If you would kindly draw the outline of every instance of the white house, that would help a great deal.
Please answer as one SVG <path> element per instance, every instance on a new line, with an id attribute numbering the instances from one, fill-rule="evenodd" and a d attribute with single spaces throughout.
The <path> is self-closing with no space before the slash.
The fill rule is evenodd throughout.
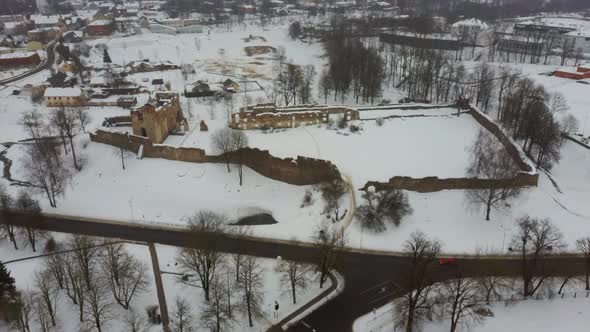
<path id="1" fill-rule="evenodd" d="M 566 34 L 566 38 L 569 38 L 574 41 L 574 48 L 576 49 L 581 48 L 585 54 L 590 54 L 590 29 L 583 29 L 581 30 L 573 31 Z"/>

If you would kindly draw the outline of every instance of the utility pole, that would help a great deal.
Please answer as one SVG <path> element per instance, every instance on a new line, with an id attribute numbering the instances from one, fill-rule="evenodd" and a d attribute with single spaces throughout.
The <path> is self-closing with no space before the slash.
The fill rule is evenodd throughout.
<path id="1" fill-rule="evenodd" d="M 161 277 L 161 273 L 158 260 L 157 253 L 153 242 L 148 244 L 151 257 L 155 282 L 157 290 L 158 302 L 159 302 L 160 312 L 162 323 L 163 332 L 171 332 L 169 325 L 169 319 L 167 307 L 163 285 Z"/>

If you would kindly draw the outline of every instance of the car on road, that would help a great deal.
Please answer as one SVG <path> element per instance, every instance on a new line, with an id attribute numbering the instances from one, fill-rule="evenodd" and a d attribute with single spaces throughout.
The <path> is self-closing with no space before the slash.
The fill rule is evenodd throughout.
<path id="1" fill-rule="evenodd" d="M 439 259 L 439 265 L 444 266 L 452 265 L 456 265 L 458 264 L 456 258 L 443 258 Z"/>

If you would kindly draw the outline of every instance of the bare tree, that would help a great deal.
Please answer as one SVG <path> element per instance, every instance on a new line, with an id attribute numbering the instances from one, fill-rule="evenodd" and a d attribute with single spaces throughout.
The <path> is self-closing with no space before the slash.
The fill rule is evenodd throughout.
<path id="1" fill-rule="evenodd" d="M 72 235 L 68 238 L 67 243 L 68 248 L 73 250 L 74 263 L 77 264 L 84 279 L 87 288 L 92 287 L 92 277 L 98 265 L 101 252 L 101 248 L 97 240 L 91 237 L 84 235 L 77 235 Z"/>
<path id="2" fill-rule="evenodd" d="M 428 239 L 424 233 L 420 232 L 413 232 L 404 245 L 404 252 L 409 261 L 409 267 L 405 269 L 397 285 L 398 288 L 403 295 L 394 300 L 396 326 L 403 327 L 406 332 L 411 332 L 423 322 L 423 320 L 432 318 L 433 309 L 433 302 L 431 296 L 433 290 L 431 277 L 432 277 L 431 265 L 440 251 L 441 246 L 438 241 Z"/>
<path id="3" fill-rule="evenodd" d="M 377 233 L 385 231 L 387 228 L 384 221 L 389 221 L 396 226 L 399 226 L 403 217 L 414 212 L 410 206 L 407 195 L 403 191 L 399 190 L 380 191 L 375 194 L 374 187 L 370 187 L 362 196 L 364 200 L 363 204 L 357 208 L 356 214 L 365 227 Z"/>
<path id="4" fill-rule="evenodd" d="M 241 187 L 243 183 L 243 173 L 244 153 L 243 149 L 248 148 L 248 138 L 244 132 L 239 130 L 232 130 L 231 137 L 231 141 L 232 149 L 236 154 L 236 166 L 238 170 L 239 183 Z"/>
<path id="5" fill-rule="evenodd" d="M 84 134 L 85 132 L 86 134 L 86 126 L 90 124 L 91 120 L 91 118 L 89 114 L 87 109 L 83 107 L 77 107 L 74 109 L 77 116 L 77 120 Z"/>
<path id="6" fill-rule="evenodd" d="M 241 241 L 238 241 L 238 246 L 237 251 L 231 254 L 231 255 L 234 266 L 234 269 L 236 282 L 239 282 L 240 276 L 240 268 L 244 255 L 242 254 L 240 249 L 244 249 L 240 247 Z M 241 238 L 247 237 L 251 235 L 251 231 L 249 227 L 244 225 L 233 226 L 230 230 L 230 234 L 238 239 Z"/>
<path id="7" fill-rule="evenodd" d="M 41 209 L 38 201 L 32 198 L 27 191 L 21 190 L 19 193 L 14 205 L 16 210 L 29 216 L 34 218 L 39 216 L 41 212 Z M 34 253 L 36 249 L 37 242 L 41 239 L 46 236 L 47 233 L 43 230 L 34 228 L 28 225 L 21 228 L 21 235 L 28 243 L 31 247 Z"/>
<path id="8" fill-rule="evenodd" d="M 243 294 L 242 295 L 242 301 L 240 305 L 243 311 L 247 314 L 248 318 L 249 326 L 253 328 L 253 318 L 256 319 L 263 316 L 263 312 L 262 308 L 264 296 L 263 289 L 263 271 L 260 265 L 257 261 L 255 257 L 250 256 L 243 258 L 240 275 L 241 275 L 239 285 Z"/>
<path id="9" fill-rule="evenodd" d="M 563 118 L 562 123 L 562 131 L 567 134 L 576 134 L 579 129 L 579 122 L 577 118 L 572 114 L 568 114 Z"/>
<path id="10" fill-rule="evenodd" d="M 278 264 L 275 269 L 276 272 L 280 274 L 280 280 L 282 285 L 289 288 L 291 293 L 292 297 L 293 304 L 296 304 L 297 299 L 296 295 L 299 290 L 303 290 L 307 288 L 309 280 L 308 274 L 310 271 L 310 267 L 307 265 L 291 259 L 282 259 Z"/>
<path id="11" fill-rule="evenodd" d="M 16 236 L 18 232 L 18 227 L 12 222 L 12 218 L 9 213 L 13 209 L 14 205 L 14 201 L 12 197 L 8 192 L 4 184 L 0 182 L 0 220 L 2 224 L 2 228 L 0 231 L 0 235 L 3 237 L 8 237 L 9 241 L 13 244 L 15 250 L 18 250 L 18 246 Z"/>
<path id="12" fill-rule="evenodd" d="M 125 332 L 142 332 L 146 330 L 147 326 L 145 319 L 141 314 L 132 307 L 125 314 L 123 319 L 125 327 Z"/>
<path id="13" fill-rule="evenodd" d="M 225 254 L 219 251 L 214 247 L 203 246 L 199 249 L 193 248 L 183 248 L 179 250 L 178 259 L 182 272 L 187 275 L 196 275 L 196 281 L 181 281 L 186 284 L 195 287 L 202 288 L 206 301 L 210 301 L 210 290 L 213 283 L 218 277 L 222 270 L 223 265 L 225 261 Z M 214 242 L 216 237 L 221 233 L 225 218 L 209 211 L 199 211 L 189 219 L 190 230 L 194 233 L 195 238 L 202 239 L 209 236 Z"/>
<path id="14" fill-rule="evenodd" d="M 468 169 L 468 174 L 471 176 L 488 180 L 488 186 L 484 189 L 475 189 L 467 191 L 467 198 L 470 203 L 477 206 L 484 205 L 486 213 L 486 220 L 490 220 L 490 214 L 492 209 L 498 209 L 505 206 L 504 202 L 518 196 L 520 192 L 517 188 L 512 188 L 502 185 L 497 181 L 492 181 L 512 178 L 518 170 L 512 158 L 496 138 L 490 133 L 480 130 L 476 141 L 471 149 L 471 163 Z"/>
<path id="15" fill-rule="evenodd" d="M 194 331 L 194 318 L 191 312 L 189 303 L 183 298 L 177 296 L 175 302 L 174 310 L 173 310 L 171 319 L 172 329 L 173 332 L 190 332 Z"/>
<path id="16" fill-rule="evenodd" d="M 52 318 L 45 305 L 41 297 L 37 294 L 34 300 L 34 306 L 35 320 L 38 324 L 41 332 L 49 332 L 53 330 Z"/>
<path id="17" fill-rule="evenodd" d="M 577 240 L 576 243 L 577 248 L 583 255 L 585 259 L 585 288 L 586 290 L 590 290 L 590 237 L 585 237 Z"/>
<path id="18" fill-rule="evenodd" d="M 496 297 L 501 295 L 503 291 L 511 289 L 511 284 L 507 278 L 498 276 L 486 276 L 478 279 L 478 282 L 482 291 L 486 304 L 490 304 L 492 297 Z"/>
<path id="19" fill-rule="evenodd" d="M 340 261 L 341 250 L 345 247 L 346 240 L 344 234 L 344 229 L 330 222 L 322 221 L 316 228 L 312 237 L 314 245 L 318 250 L 318 255 L 316 265 L 316 269 L 320 274 L 319 278 L 320 288 L 322 288 L 332 272 L 338 265 Z"/>
<path id="20" fill-rule="evenodd" d="M 25 172 L 25 179 L 36 188 L 45 193 L 52 208 L 57 206 L 56 198 L 63 193 L 65 183 L 67 179 L 67 171 L 64 166 L 63 160 L 54 143 L 48 140 L 39 140 L 38 143 L 28 146 L 23 161 Z"/>
<path id="21" fill-rule="evenodd" d="M 463 327 L 467 329 L 482 322 L 487 308 L 482 302 L 482 297 L 480 294 L 480 287 L 475 279 L 463 277 L 459 272 L 454 278 L 442 284 L 442 296 L 445 301 L 442 306 L 444 315 L 450 317 L 450 332 L 455 332 L 459 326 Z"/>
<path id="22" fill-rule="evenodd" d="M 215 132 L 212 136 L 212 146 L 215 151 L 223 156 L 225 160 L 228 172 L 229 173 L 231 172 L 230 167 L 231 160 L 229 154 L 234 150 L 233 146 L 232 131 L 230 128 L 224 128 Z"/>
<path id="23" fill-rule="evenodd" d="M 108 282 L 115 301 L 125 309 L 129 309 L 133 297 L 137 294 L 145 291 L 149 286 L 149 280 L 147 274 L 147 269 L 144 263 L 138 260 L 126 251 L 122 243 L 113 243 L 115 244 L 106 245 L 102 257 L 102 270 L 108 272 Z"/>
<path id="24" fill-rule="evenodd" d="M 47 270 L 52 274 L 54 280 L 57 284 L 59 288 L 63 290 L 67 287 L 67 282 L 66 263 L 66 254 L 51 254 L 44 258 L 44 265 Z M 59 251 L 62 249 L 62 245 L 60 243 L 56 243 L 55 251 Z"/>
<path id="25" fill-rule="evenodd" d="M 342 220 L 346 213 L 340 214 L 340 207 L 343 196 L 347 193 L 349 189 L 349 185 L 343 180 L 338 178 L 339 179 L 335 179 L 321 183 L 320 186 L 322 197 L 326 205 L 324 212 L 329 214 L 329 217 L 333 223 Z"/>
<path id="26" fill-rule="evenodd" d="M 14 329 L 20 332 L 31 332 L 31 326 L 33 321 L 33 317 L 35 301 L 35 297 L 33 293 L 29 291 L 24 291 L 26 292 L 21 292 L 17 295 L 15 303 L 15 316 L 11 324 Z"/>
<path id="27" fill-rule="evenodd" d="M 56 316 L 58 295 L 59 295 L 58 290 L 49 271 L 37 271 L 34 276 L 35 284 L 36 288 L 38 292 L 38 297 L 45 311 L 49 316 L 52 326 L 55 327 L 57 326 Z"/>
<path id="28" fill-rule="evenodd" d="M 318 90 L 321 95 L 323 96 L 324 100 L 324 104 L 327 104 L 327 99 L 328 97 L 331 93 L 333 87 L 332 86 L 332 79 L 329 73 L 328 69 L 323 69 L 320 75 Z"/>
<path id="29" fill-rule="evenodd" d="M 87 289 L 87 285 L 85 279 L 85 274 L 82 269 L 80 264 L 78 262 L 79 257 L 74 251 L 66 254 L 64 259 L 66 263 L 65 268 L 67 278 L 66 287 L 66 295 L 71 299 L 72 303 L 78 307 L 79 317 L 80 322 L 84 322 L 85 304 L 85 294 Z"/>
<path id="30" fill-rule="evenodd" d="M 216 279 L 211 285 L 210 292 L 210 300 L 204 303 L 201 312 L 200 320 L 202 325 L 208 327 L 213 331 L 220 332 L 222 328 L 231 327 L 233 323 L 233 313 L 228 312 L 227 295 L 228 290 L 221 281 Z"/>
<path id="31" fill-rule="evenodd" d="M 80 132 L 81 126 L 79 121 L 80 117 L 77 109 L 73 108 L 58 108 L 51 113 L 50 121 L 51 125 L 62 135 L 62 139 L 67 138 L 69 142 L 72 154 L 72 156 L 75 168 L 79 170 L 80 169 L 76 155 L 75 147 L 73 142 L 73 138 Z M 67 148 L 66 151 L 67 154 Z"/>
<path id="32" fill-rule="evenodd" d="M 87 320 L 91 322 L 98 332 L 102 332 L 105 327 L 113 317 L 112 305 L 113 304 L 110 298 L 110 292 L 108 282 L 105 277 L 98 275 L 94 275 L 92 278 L 93 281 L 91 286 L 89 286 L 84 294 L 85 298 L 85 316 Z"/>
<path id="33" fill-rule="evenodd" d="M 563 236 L 559 230 L 547 219 L 537 219 L 526 216 L 521 218 L 517 222 L 517 232 L 512 239 L 510 250 L 519 254 L 520 252 L 522 263 L 523 294 L 525 297 L 534 295 L 552 275 L 553 271 L 546 266 L 545 258 L 551 254 L 557 252 L 566 246 L 563 240 Z"/>

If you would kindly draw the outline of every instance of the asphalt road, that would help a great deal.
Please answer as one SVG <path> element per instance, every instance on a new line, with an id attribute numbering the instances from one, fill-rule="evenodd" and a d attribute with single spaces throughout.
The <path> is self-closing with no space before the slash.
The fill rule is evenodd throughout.
<path id="1" fill-rule="evenodd" d="M 360 316 L 370 312 L 374 309 L 385 304 L 396 296 L 393 284 L 400 274 L 408 265 L 408 258 L 376 252 L 348 250 L 342 253 L 338 270 L 345 277 L 346 283 L 345 289 L 340 295 L 311 314 L 298 324 L 291 327 L 288 331 L 331 331 L 344 332 L 351 331 L 353 321 Z M 17 216 L 13 218 L 15 222 L 53 231 L 122 239 L 132 241 L 151 242 L 174 246 L 201 247 L 214 247 L 226 252 L 239 252 L 260 257 L 275 258 L 279 256 L 313 263 L 317 256 L 317 251 L 313 246 L 279 241 L 245 238 L 236 238 L 225 235 L 215 236 L 208 234 L 195 235 L 187 233 L 180 228 L 122 223 L 111 223 L 107 221 L 76 219 L 52 216 L 25 218 Z M 521 267 L 518 259 L 502 258 L 459 258 L 457 266 L 439 266 L 434 263 L 433 282 L 452 278 L 456 268 L 460 268 L 463 276 L 504 275 L 518 275 Z M 555 275 L 583 274 L 584 262 L 581 257 L 569 256 L 546 259 L 545 268 L 557 271 Z"/>
<path id="2" fill-rule="evenodd" d="M 4 85 L 16 82 L 36 74 L 42 71 L 47 70 L 54 64 L 55 60 L 55 49 L 56 43 L 52 41 L 48 46 L 46 50 L 47 56 L 46 62 L 41 66 L 36 67 L 32 70 L 5 80 L 0 81 L 0 85 Z"/>

